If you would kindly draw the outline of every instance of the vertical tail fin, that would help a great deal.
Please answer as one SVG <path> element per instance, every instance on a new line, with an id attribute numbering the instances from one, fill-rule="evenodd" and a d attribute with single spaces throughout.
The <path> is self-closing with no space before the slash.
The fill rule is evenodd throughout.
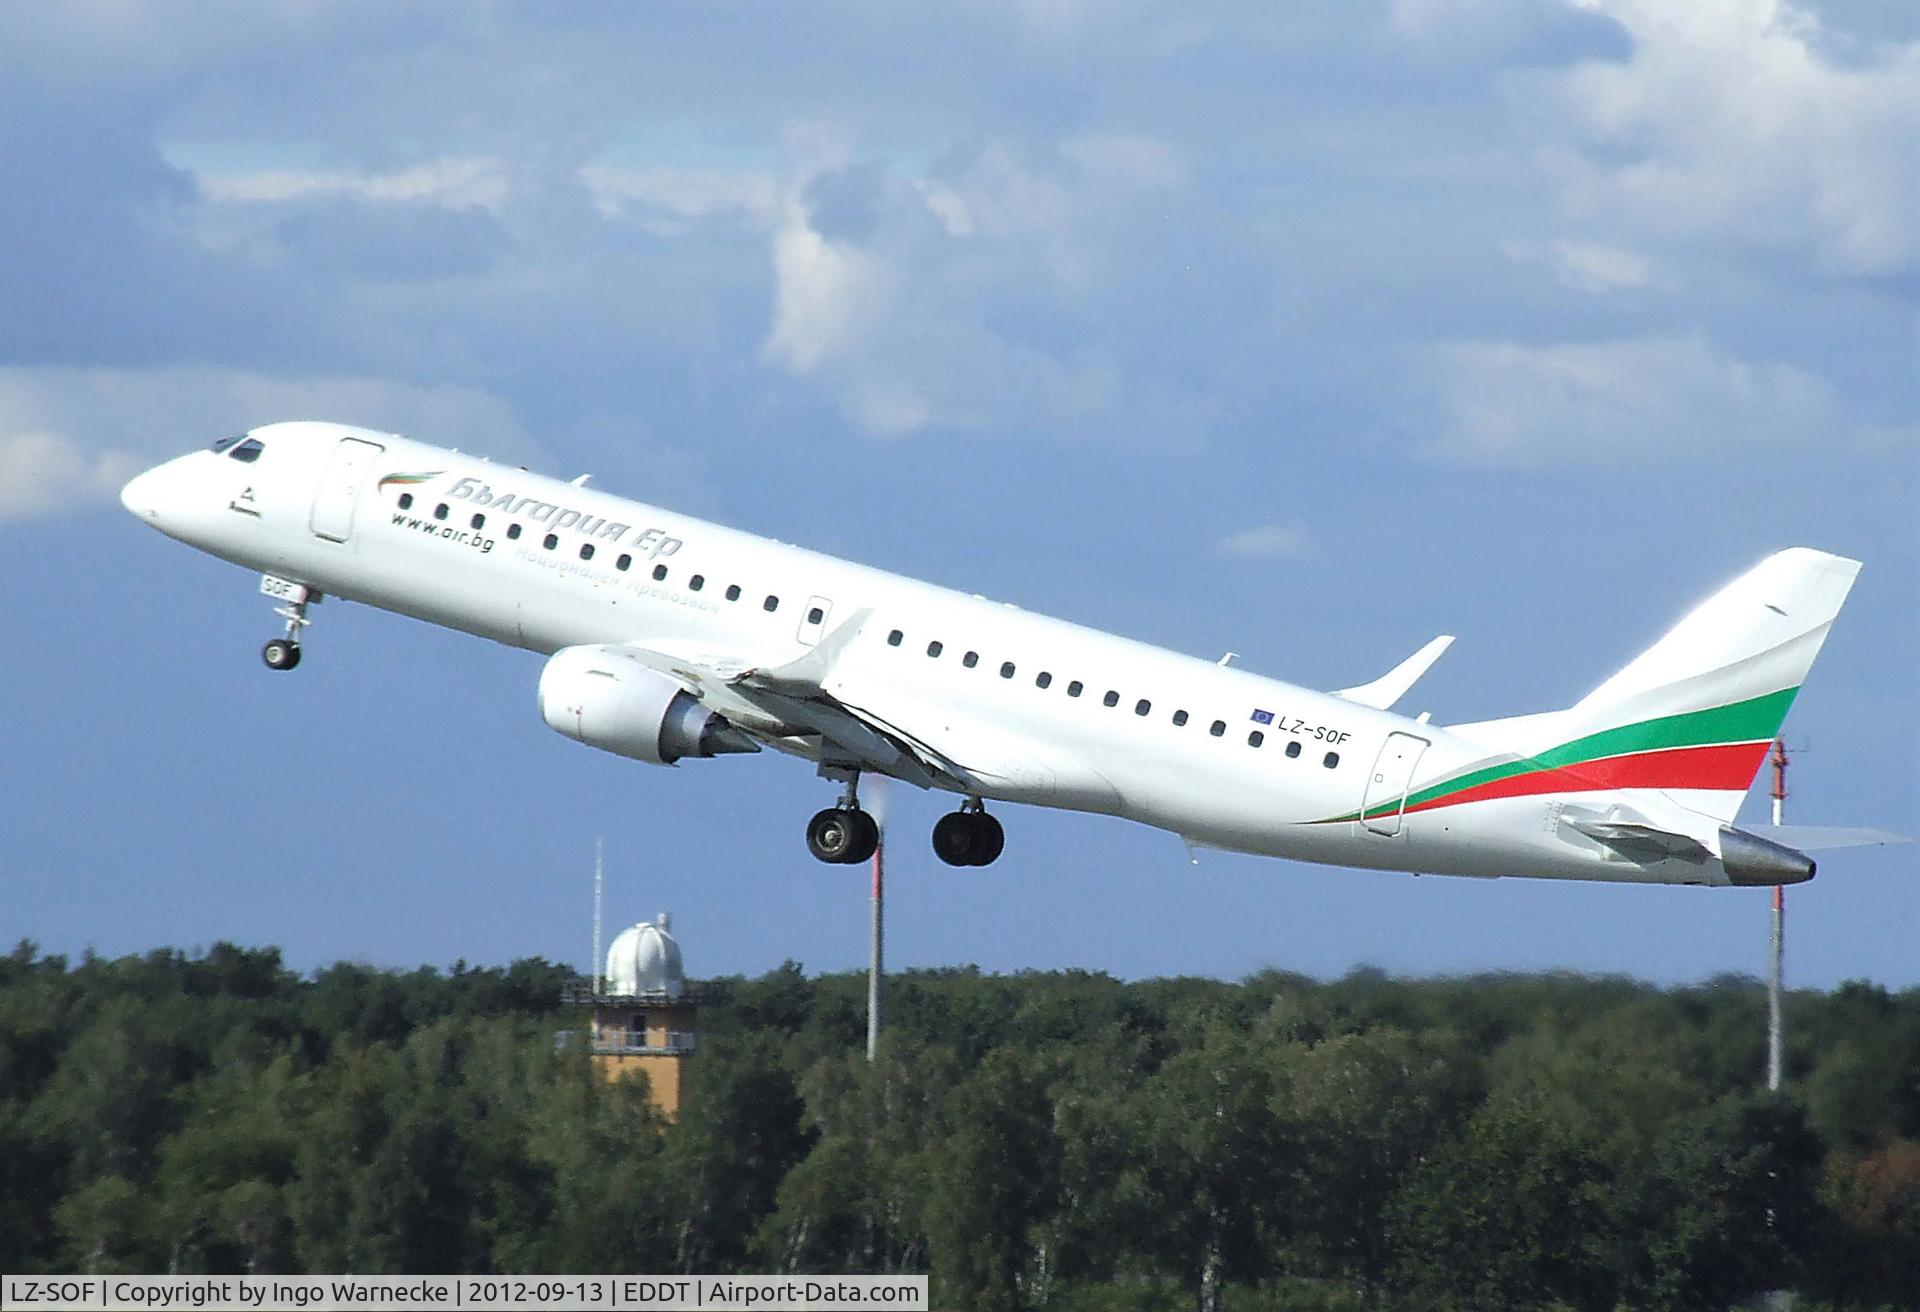
<path id="1" fill-rule="evenodd" d="M 1715 593 L 1633 661 L 1567 710 L 1455 727 L 1458 733 L 1516 753 L 1545 774 L 1553 792 L 1603 788 L 1652 788 L 1678 794 L 1688 807 L 1730 823 L 1857 576 L 1860 562 L 1807 548 L 1778 551 Z"/>

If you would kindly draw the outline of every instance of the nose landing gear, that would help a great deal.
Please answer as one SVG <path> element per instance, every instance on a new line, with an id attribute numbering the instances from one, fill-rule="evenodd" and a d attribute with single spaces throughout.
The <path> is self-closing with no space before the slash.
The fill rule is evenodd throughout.
<path id="1" fill-rule="evenodd" d="M 262 649 L 262 660 L 270 669 L 278 671 L 291 670 L 298 665 L 301 657 L 300 630 L 311 623 L 306 614 L 308 606 L 321 600 L 321 595 L 303 585 L 269 575 L 262 575 L 261 593 L 287 603 L 275 609 L 275 613 L 287 621 L 285 636 L 268 641 Z"/>

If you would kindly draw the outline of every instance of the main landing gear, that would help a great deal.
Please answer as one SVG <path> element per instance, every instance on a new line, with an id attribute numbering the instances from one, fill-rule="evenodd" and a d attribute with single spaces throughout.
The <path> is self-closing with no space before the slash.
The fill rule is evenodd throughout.
<path id="1" fill-rule="evenodd" d="M 871 815 L 859 808 L 857 794 L 858 770 L 840 766 L 822 766 L 821 775 L 839 780 L 845 785 L 838 804 L 813 816 L 806 828 L 808 850 L 816 859 L 829 864 L 857 864 L 870 860 L 879 846 L 879 829 Z M 958 811 L 942 817 L 932 830 L 932 848 L 941 860 L 951 866 L 985 866 L 992 863 L 1004 850 L 1004 830 L 978 799 L 968 798 Z"/>
<path id="2" fill-rule="evenodd" d="M 816 859 L 829 864 L 857 864 L 870 860 L 879 846 L 879 828 L 872 816 L 859 808 L 857 796 L 858 771 L 823 766 L 821 774 L 843 780 L 843 794 L 836 806 L 817 813 L 808 823 L 806 834 L 808 849 Z"/>
<path id="3" fill-rule="evenodd" d="M 260 590 L 265 594 L 288 603 L 277 608 L 275 613 L 287 621 L 284 636 L 268 641 L 262 649 L 262 661 L 272 670 L 280 671 L 291 670 L 299 664 L 301 656 L 300 631 L 311 623 L 306 614 L 309 605 L 320 600 L 320 596 L 303 585 L 263 574 Z"/>
<path id="4" fill-rule="evenodd" d="M 987 866 L 997 859 L 1004 847 L 1004 830 L 998 821 L 984 810 L 982 803 L 970 798 L 960 810 L 943 816 L 932 831 L 932 845 L 936 855 L 945 863 L 954 866 Z"/>

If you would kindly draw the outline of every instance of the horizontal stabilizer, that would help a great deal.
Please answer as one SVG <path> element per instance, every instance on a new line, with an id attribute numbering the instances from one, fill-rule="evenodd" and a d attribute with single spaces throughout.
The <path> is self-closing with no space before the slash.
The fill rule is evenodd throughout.
<path id="1" fill-rule="evenodd" d="M 1455 639 L 1450 634 L 1435 638 L 1383 676 L 1369 683 L 1341 690 L 1333 694 L 1348 701 L 1382 710 L 1390 709 L 1420 679 Z"/>
<path id="2" fill-rule="evenodd" d="M 1751 824 L 1741 826 L 1747 833 L 1802 851 L 1827 850 L 1850 847 L 1898 844 L 1913 841 L 1908 837 L 1882 830 L 1859 828 Z"/>

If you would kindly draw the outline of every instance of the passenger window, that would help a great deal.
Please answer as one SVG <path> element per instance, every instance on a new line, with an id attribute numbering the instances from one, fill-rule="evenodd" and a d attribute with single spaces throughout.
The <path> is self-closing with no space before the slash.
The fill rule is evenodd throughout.
<path id="1" fill-rule="evenodd" d="M 483 529 L 486 517 L 482 514 L 476 514 L 471 517 L 470 526 L 473 530 L 479 530 Z"/>
<path id="2" fill-rule="evenodd" d="M 969 651 L 964 654 L 962 663 L 965 667 L 970 669 L 977 666 L 979 659 L 978 653 L 973 651 Z"/>
<path id="3" fill-rule="evenodd" d="M 901 630 L 895 629 L 890 632 L 887 639 L 888 645 L 895 647 L 901 646 L 904 636 Z"/>
<path id="4" fill-rule="evenodd" d="M 1042 671 L 1036 677 L 1035 683 L 1038 688 L 1045 689 L 1049 687 L 1052 681 L 1053 676 L 1048 672 Z"/>
<path id="5" fill-rule="evenodd" d="M 1144 717 L 1150 713 L 1151 707 L 1150 701 L 1142 699 L 1136 703 L 1135 710 L 1136 715 Z"/>
<path id="6" fill-rule="evenodd" d="M 731 585 L 727 588 L 725 596 L 728 601 L 737 601 L 741 595 L 741 588 L 737 585 Z"/>
<path id="7" fill-rule="evenodd" d="M 1011 662 L 1004 662 L 1000 668 L 1000 674 L 1002 678 L 1011 679 L 1015 673 L 1015 665 Z"/>
<path id="8" fill-rule="evenodd" d="M 1211 736 L 1219 737 L 1223 736 L 1226 728 L 1225 721 L 1216 720 L 1209 726 L 1209 732 Z"/>
<path id="9" fill-rule="evenodd" d="M 824 620 L 825 614 L 821 607 L 813 607 L 809 609 L 807 616 L 807 623 L 814 625 L 821 624 Z"/>
<path id="10" fill-rule="evenodd" d="M 701 591 L 704 585 L 704 576 L 695 573 L 689 580 L 689 588 L 693 591 Z"/>
<path id="11" fill-rule="evenodd" d="M 1119 699 L 1118 691 L 1110 690 L 1103 696 L 1103 704 L 1109 708 L 1117 706 Z"/>
<path id="12" fill-rule="evenodd" d="M 1081 695 L 1084 689 L 1084 685 L 1081 681 L 1075 680 L 1069 683 L 1067 691 L 1070 697 L 1077 698 Z"/>
<path id="13" fill-rule="evenodd" d="M 413 498 L 411 493 L 402 493 L 398 499 L 398 504 L 401 509 L 410 509 L 413 502 Z"/>
<path id="14" fill-rule="evenodd" d="M 1301 744 L 1298 740 L 1290 740 L 1286 746 L 1285 753 L 1288 758 L 1296 758 L 1300 756 L 1302 751 Z"/>
<path id="15" fill-rule="evenodd" d="M 579 557 L 583 560 L 591 560 L 595 553 L 595 547 L 591 544 L 582 544 L 579 551 Z"/>
<path id="16" fill-rule="evenodd" d="M 543 547 L 548 550 L 552 550 L 556 548 L 558 543 L 558 538 L 556 534 L 548 533 L 543 540 Z"/>
<path id="17" fill-rule="evenodd" d="M 256 439 L 249 439 L 232 448 L 229 453 L 230 457 L 244 463 L 251 463 L 257 460 L 264 450 L 263 444 Z"/>
<path id="18" fill-rule="evenodd" d="M 632 560 L 631 554 L 621 554 L 616 561 L 616 568 L 621 571 L 627 571 L 630 567 Z"/>
<path id="19" fill-rule="evenodd" d="M 521 527 L 517 522 L 509 525 L 506 535 L 509 540 L 517 540 L 521 535 Z"/>
<path id="20" fill-rule="evenodd" d="M 668 575 L 668 571 L 666 565 L 656 565 L 652 572 L 652 576 L 655 581 L 665 581 Z"/>
<path id="21" fill-rule="evenodd" d="M 766 612 L 771 613 L 775 612 L 779 604 L 779 599 L 773 595 L 768 595 L 763 602 L 763 608 Z"/>
<path id="22" fill-rule="evenodd" d="M 1249 746 L 1257 748 L 1263 744 L 1264 740 L 1264 733 L 1257 729 L 1250 732 L 1248 738 L 1248 742 Z"/>
<path id="23" fill-rule="evenodd" d="M 444 521 L 447 517 L 448 513 L 448 507 L 446 503 L 439 503 L 432 514 L 436 520 Z"/>
<path id="24" fill-rule="evenodd" d="M 1323 759 L 1323 764 L 1325 768 L 1332 769 L 1338 766 L 1340 758 L 1338 752 L 1328 752 Z"/>
<path id="25" fill-rule="evenodd" d="M 1174 711 L 1172 718 L 1172 723 L 1176 726 L 1183 726 L 1187 724 L 1189 717 L 1187 712 L 1183 709 Z"/>
<path id="26" fill-rule="evenodd" d="M 927 655 L 931 658 L 938 658 L 941 654 L 943 650 L 943 643 L 937 640 L 929 642 L 927 649 Z"/>

